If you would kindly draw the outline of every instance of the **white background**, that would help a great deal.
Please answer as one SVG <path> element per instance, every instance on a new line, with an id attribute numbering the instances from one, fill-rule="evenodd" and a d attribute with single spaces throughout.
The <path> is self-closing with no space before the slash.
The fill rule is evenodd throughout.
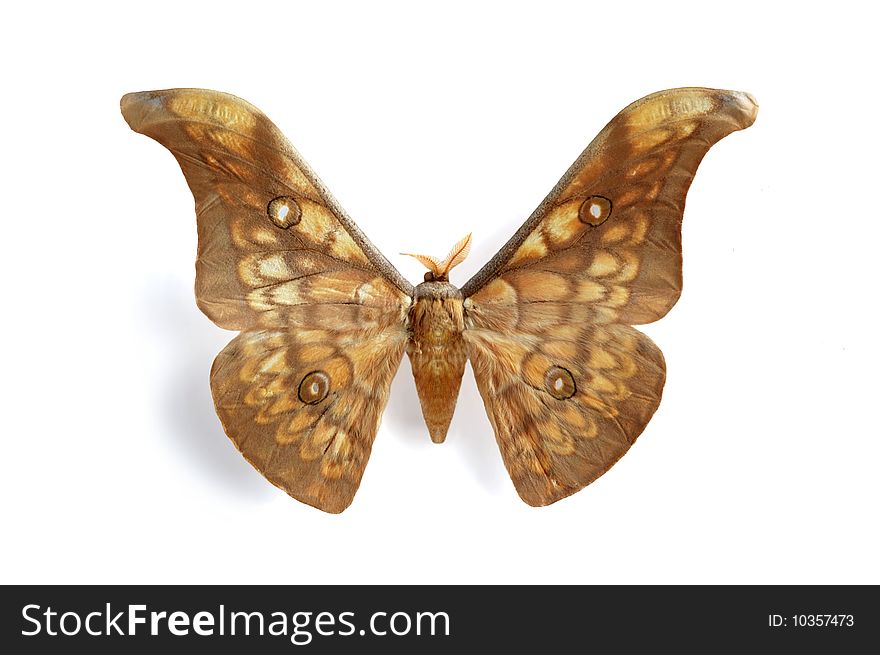
<path id="1" fill-rule="evenodd" d="M 2 582 L 461 583 L 879 583 L 877 315 L 878 164 L 876 19 L 844 2 L 777 8 L 776 3 L 550 3 L 399 3 L 233 3 L 8 3 L 2 11 L 2 296 Z M 359 494 L 344 515 L 328 515 L 294 501 L 265 481 L 235 450 L 214 414 L 207 377 L 214 356 L 232 336 L 198 313 L 192 293 L 196 235 L 191 195 L 170 153 L 127 128 L 117 107 L 124 92 L 193 85 L 230 91 L 259 106 L 279 125 L 370 238 L 410 280 L 420 280 L 422 268 L 399 251 L 441 254 L 472 229 L 476 247 L 452 281 L 461 284 L 509 237 L 601 127 L 629 102 L 656 90 L 690 84 L 751 91 L 762 106 L 755 126 L 721 141 L 705 158 L 689 196 L 684 226 L 685 292 L 672 313 L 645 329 L 666 353 L 669 374 L 662 405 L 638 443 L 609 473 L 580 493 L 546 509 L 523 505 L 510 484 L 469 371 L 446 445 L 431 444 L 421 418 L 407 359 L 402 365 Z"/>

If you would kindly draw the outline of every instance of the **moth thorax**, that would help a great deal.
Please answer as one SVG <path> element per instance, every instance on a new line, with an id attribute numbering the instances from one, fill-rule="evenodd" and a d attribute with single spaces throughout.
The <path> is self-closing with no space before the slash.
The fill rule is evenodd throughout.
<path id="1" fill-rule="evenodd" d="M 461 291 L 456 287 L 448 282 L 444 281 L 427 280 L 415 287 L 414 296 L 414 300 L 427 299 L 462 299 Z"/>

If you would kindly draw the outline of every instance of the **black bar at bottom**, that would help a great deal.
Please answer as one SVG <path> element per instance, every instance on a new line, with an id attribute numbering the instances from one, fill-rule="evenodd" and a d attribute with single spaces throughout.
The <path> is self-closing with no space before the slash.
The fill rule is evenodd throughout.
<path id="1" fill-rule="evenodd" d="M 250 652 L 344 652 L 365 647 L 390 652 L 449 652 L 454 648 L 486 646 L 522 652 L 564 648 L 583 653 L 605 644 L 624 651 L 647 647 L 675 648 L 679 652 L 711 652 L 741 647 L 799 648 L 813 651 L 846 652 L 877 642 L 880 605 L 875 586 L 564 586 L 268 586 L 8 586 L 2 588 L 2 644 L 4 652 L 62 652 L 83 646 L 93 653 L 162 648 L 163 654 L 214 646 L 225 640 Z"/>

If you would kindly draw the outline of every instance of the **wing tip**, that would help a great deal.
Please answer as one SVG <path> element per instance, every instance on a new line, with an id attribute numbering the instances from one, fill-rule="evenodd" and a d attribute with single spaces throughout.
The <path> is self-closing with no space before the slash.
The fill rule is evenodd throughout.
<path id="1" fill-rule="evenodd" d="M 120 100 L 120 110 L 124 118 L 132 130 L 139 132 L 141 131 L 141 126 L 145 123 L 145 119 L 150 110 L 157 108 L 161 103 L 161 99 L 157 91 L 145 91 L 143 92 L 135 92 L 124 94 Z"/>
<path id="2" fill-rule="evenodd" d="M 737 115 L 737 122 L 741 130 L 752 125 L 755 121 L 758 113 L 759 107 L 757 100 L 752 93 L 736 91 L 725 91 L 723 99 L 724 103 L 733 107 Z"/>
<path id="3" fill-rule="evenodd" d="M 591 480 L 574 486 L 566 485 L 562 485 L 555 487 L 550 491 L 546 489 L 540 491 L 537 487 L 522 485 L 518 485 L 514 480 L 514 486 L 518 495 L 522 501 L 531 507 L 535 508 L 546 507 L 556 503 L 575 494 L 595 480 Z"/>
<path id="4" fill-rule="evenodd" d="M 329 514 L 337 515 L 343 513 L 352 503 L 353 497 L 345 497 L 331 496 L 324 498 L 315 497 L 307 494 L 295 492 L 276 484 L 280 488 L 286 492 L 289 496 L 302 503 Z"/>

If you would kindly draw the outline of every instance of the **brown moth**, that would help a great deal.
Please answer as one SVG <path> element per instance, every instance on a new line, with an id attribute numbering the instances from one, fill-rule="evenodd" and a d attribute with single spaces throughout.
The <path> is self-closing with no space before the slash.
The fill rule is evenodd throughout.
<path id="1" fill-rule="evenodd" d="M 295 498 L 327 512 L 340 513 L 351 503 L 362 477 L 393 377 L 405 351 L 410 358 L 422 410 L 432 441 L 443 442 L 453 414 L 466 361 L 470 361 L 505 464 L 522 500 L 541 507 L 573 494 L 606 472 L 631 446 L 658 407 L 665 378 L 665 358 L 650 339 L 631 326 L 660 320 L 677 301 L 682 288 L 681 225 L 687 190 L 703 156 L 720 138 L 754 123 L 758 106 L 748 93 L 686 87 L 652 94 L 623 109 L 598 135 L 505 246 L 460 290 L 449 282 L 449 271 L 468 255 L 470 234 L 443 260 L 415 255 L 430 270 L 415 288 L 381 254 L 351 220 L 277 128 L 255 107 L 232 95 L 208 90 L 182 89 L 127 94 L 120 103 L 129 127 L 160 142 L 176 156 L 195 198 L 198 233 L 196 297 L 199 308 L 220 327 L 240 332 L 215 359 L 210 377 L 214 401 L 225 431 L 248 461 L 270 481 Z"/>

